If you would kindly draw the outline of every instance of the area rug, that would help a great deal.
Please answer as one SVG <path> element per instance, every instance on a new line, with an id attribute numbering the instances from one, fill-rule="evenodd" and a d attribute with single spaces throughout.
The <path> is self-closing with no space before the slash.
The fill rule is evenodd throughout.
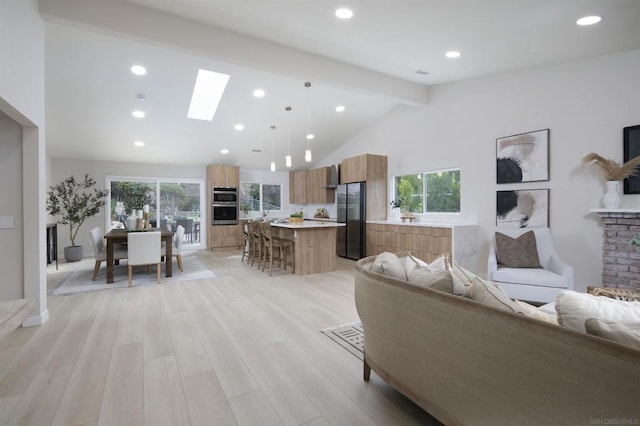
<path id="1" fill-rule="evenodd" d="M 321 332 L 360 359 L 363 360 L 364 354 L 364 336 L 361 322 L 343 325 L 322 330 Z"/>
<path id="2" fill-rule="evenodd" d="M 116 265 L 114 269 L 114 283 L 106 284 L 106 263 L 102 263 L 95 281 L 92 280 L 94 262 L 83 261 L 79 268 L 72 272 L 68 278 L 52 291 L 50 295 L 64 295 L 109 290 L 128 287 L 128 275 L 126 261 L 121 261 L 120 265 Z M 166 277 L 164 263 L 162 264 L 161 279 L 161 285 L 167 285 L 181 282 L 215 278 L 215 274 L 200 262 L 197 258 L 183 255 L 183 266 L 184 272 L 180 271 L 175 260 L 172 266 L 172 277 Z M 139 266 L 134 268 L 132 279 L 132 287 L 157 285 L 155 267 L 151 266 L 151 272 L 147 273 L 146 267 Z"/>

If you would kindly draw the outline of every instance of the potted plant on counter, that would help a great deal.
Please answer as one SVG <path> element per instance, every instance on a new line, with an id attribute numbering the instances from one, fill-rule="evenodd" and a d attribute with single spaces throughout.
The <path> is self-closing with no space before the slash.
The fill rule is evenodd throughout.
<path id="1" fill-rule="evenodd" d="M 53 216 L 59 216 L 58 223 L 69 225 L 69 237 L 72 245 L 64 248 L 65 260 L 69 262 L 82 260 L 83 254 L 83 249 L 81 245 L 76 245 L 76 239 L 79 229 L 86 219 L 95 216 L 105 204 L 108 191 L 95 188 L 96 180 L 86 173 L 83 180 L 78 180 L 72 176 L 55 185 L 51 186 L 47 194 L 46 207 L 47 212 Z"/>

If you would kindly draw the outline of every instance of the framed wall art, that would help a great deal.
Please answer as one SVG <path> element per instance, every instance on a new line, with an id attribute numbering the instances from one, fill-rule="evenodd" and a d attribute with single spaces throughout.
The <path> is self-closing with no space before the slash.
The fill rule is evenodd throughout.
<path id="1" fill-rule="evenodd" d="M 549 189 L 529 189 L 523 190 L 497 191 L 496 216 L 496 224 L 498 227 L 511 228 L 520 228 L 549 226 Z"/>
<path id="2" fill-rule="evenodd" d="M 640 125 L 632 126 L 623 128 L 623 148 L 624 158 L 623 162 L 626 162 L 640 155 Z M 623 181 L 624 194 L 640 194 L 640 176 L 631 176 Z"/>
<path id="3" fill-rule="evenodd" d="M 497 184 L 549 181 L 549 129 L 535 131 L 496 139 L 496 156 Z"/>

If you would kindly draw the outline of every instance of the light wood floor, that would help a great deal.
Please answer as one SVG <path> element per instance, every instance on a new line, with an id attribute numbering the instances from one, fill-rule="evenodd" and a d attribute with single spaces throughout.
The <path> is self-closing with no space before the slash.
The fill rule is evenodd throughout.
<path id="1" fill-rule="evenodd" d="M 324 328 L 358 321 L 353 298 L 353 261 L 338 258 L 338 271 L 301 277 L 274 271 L 273 277 L 241 262 L 237 251 L 217 252 L 198 251 L 186 255 L 195 256 L 217 274 L 215 279 L 49 298 L 50 320 L 40 327 L 20 328 L 0 343 L 0 425 L 280 425 L 371 425 L 438 424 L 435 420 L 373 374 L 371 383 L 362 382 L 362 362 L 318 331 Z M 59 273 L 51 274 L 50 286 L 60 282 L 77 264 L 63 264 Z"/>

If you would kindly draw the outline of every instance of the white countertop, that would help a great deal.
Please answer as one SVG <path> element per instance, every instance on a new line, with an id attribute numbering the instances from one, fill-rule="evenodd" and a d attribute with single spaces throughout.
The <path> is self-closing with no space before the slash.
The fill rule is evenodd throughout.
<path id="1" fill-rule="evenodd" d="M 417 222 L 418 221 L 408 222 L 410 221 L 402 222 L 391 221 L 381 220 L 375 221 L 368 221 L 365 223 L 372 224 L 394 225 L 407 226 L 427 227 L 450 228 L 464 226 L 475 226 L 478 224 L 476 222 L 469 220 L 454 220 L 450 221 L 442 220 L 433 220 Z"/>
<path id="2" fill-rule="evenodd" d="M 279 227 L 293 229 L 301 229 L 324 228 L 330 228 L 347 226 L 343 223 L 339 223 L 328 221 L 329 222 L 319 221 L 314 221 L 306 221 L 299 223 L 272 223 L 271 225 L 275 227 Z"/>

